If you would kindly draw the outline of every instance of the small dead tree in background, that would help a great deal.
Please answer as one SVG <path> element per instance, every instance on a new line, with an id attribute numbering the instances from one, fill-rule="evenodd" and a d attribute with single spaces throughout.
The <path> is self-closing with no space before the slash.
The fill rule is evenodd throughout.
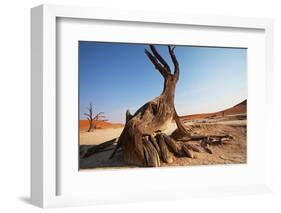
<path id="1" fill-rule="evenodd" d="M 89 127 L 88 132 L 90 132 L 94 131 L 95 128 L 96 130 L 96 124 L 92 121 L 107 121 L 103 118 L 105 118 L 104 113 L 105 112 L 100 112 L 95 115 L 94 112 L 92 102 L 90 102 L 89 105 L 88 109 L 87 107 L 88 112 L 83 114 L 87 117 L 87 119 L 89 122 Z"/>

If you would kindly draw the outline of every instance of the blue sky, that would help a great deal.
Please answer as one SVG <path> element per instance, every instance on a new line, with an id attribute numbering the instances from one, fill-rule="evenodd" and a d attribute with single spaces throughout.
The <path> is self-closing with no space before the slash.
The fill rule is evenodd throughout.
<path id="1" fill-rule="evenodd" d="M 79 41 L 79 67 L 80 107 L 80 119 L 85 119 L 83 115 L 90 101 L 93 103 L 95 112 L 103 111 L 110 122 L 120 122 L 124 123 L 125 117 L 125 112 L 128 108 L 133 113 L 146 102 L 158 96 L 162 92 L 163 86 L 163 78 L 144 53 L 144 48 L 149 49 L 148 45 L 135 44 L 108 43 Z M 175 105 L 179 115 L 185 115 L 197 113 L 213 112 L 225 109 L 239 103 L 247 98 L 247 49 L 237 48 L 225 48 L 182 46 L 176 46 L 175 53 L 180 65 L 180 78 L 176 90 Z M 157 50 L 169 64 L 172 70 L 173 65 L 168 53 L 168 48 L 164 45 L 156 45 Z"/>

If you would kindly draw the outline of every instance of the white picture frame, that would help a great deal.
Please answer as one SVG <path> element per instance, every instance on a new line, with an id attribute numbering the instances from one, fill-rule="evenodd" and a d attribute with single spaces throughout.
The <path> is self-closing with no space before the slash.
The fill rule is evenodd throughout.
<path id="1" fill-rule="evenodd" d="M 122 192 L 122 196 L 118 196 L 115 191 L 112 196 L 66 195 L 58 195 L 58 175 L 61 168 L 58 164 L 59 155 L 57 143 L 57 88 L 60 83 L 57 78 L 57 22 L 59 18 L 70 19 L 110 21 L 117 21 L 122 24 L 127 22 L 138 23 L 152 23 L 156 25 L 175 26 L 188 26 L 213 27 L 225 28 L 231 31 L 233 29 L 248 29 L 261 30 L 264 32 L 265 50 L 265 64 L 263 71 L 267 78 L 263 79 L 265 87 L 261 89 L 266 96 L 264 106 L 267 111 L 271 111 L 273 103 L 271 96 L 273 77 L 273 21 L 269 19 L 246 18 L 236 17 L 223 17 L 196 15 L 156 13 L 145 11 L 127 11 L 107 9 L 66 6 L 42 5 L 31 9 L 31 33 L 32 79 L 31 128 L 32 132 L 31 137 L 31 200 L 33 204 L 44 208 L 55 207 L 98 204 L 102 203 L 131 202 L 137 202 L 145 200 L 155 200 L 174 199 L 203 196 L 246 194 L 270 192 L 271 182 L 270 161 L 268 160 L 270 156 L 269 151 L 262 157 L 266 162 L 259 172 L 264 173 L 265 177 L 254 184 L 242 183 L 230 185 L 226 184 L 217 186 L 203 187 L 198 183 L 194 183 L 192 188 L 189 186 L 184 186 L 180 189 L 176 186 L 169 186 L 168 189 L 162 190 L 156 187 L 147 195 L 143 192 L 139 192 L 127 191 L 129 194 L 125 195 L 126 191 Z M 270 115 L 265 115 L 263 122 L 265 122 L 267 130 L 270 129 L 271 121 Z M 268 131 L 265 131 L 263 136 L 265 140 L 265 145 L 270 151 L 270 144 L 268 138 Z M 174 173 L 182 174 L 184 169 L 171 171 Z M 164 195 L 167 190 L 173 194 L 173 197 Z M 164 170 L 167 174 L 171 172 L 170 170 Z M 160 170 L 152 173 L 161 173 Z M 110 170 L 105 175 L 110 175 Z"/>

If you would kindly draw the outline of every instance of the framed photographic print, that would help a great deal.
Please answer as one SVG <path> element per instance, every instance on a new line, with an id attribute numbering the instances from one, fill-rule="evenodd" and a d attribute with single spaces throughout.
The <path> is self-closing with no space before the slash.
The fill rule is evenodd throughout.
<path id="1" fill-rule="evenodd" d="M 79 132 L 79 161 L 79 169 L 109 168 L 134 166 L 139 167 L 182 166 L 237 163 L 246 163 L 247 86 L 247 69 L 247 48 L 156 45 L 83 41 L 79 41 L 79 121 L 80 125 Z M 172 67 L 169 63 L 168 59 L 172 60 Z"/>
<path id="2" fill-rule="evenodd" d="M 101 203 L 136 202 L 147 200 L 161 200 L 205 196 L 262 193 L 270 191 L 270 173 L 268 155 L 264 150 L 269 147 L 268 133 L 271 123 L 267 113 L 272 107 L 271 91 L 273 74 L 272 61 L 272 20 L 264 19 L 188 15 L 184 14 L 166 14 L 135 11 L 124 11 L 74 7 L 44 5 L 32 9 L 32 163 L 31 197 L 34 204 L 43 207 L 86 205 Z"/>

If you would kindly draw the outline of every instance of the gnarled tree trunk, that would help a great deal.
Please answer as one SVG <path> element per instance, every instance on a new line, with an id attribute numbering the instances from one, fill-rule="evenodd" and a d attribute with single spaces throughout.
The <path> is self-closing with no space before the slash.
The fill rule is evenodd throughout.
<path id="1" fill-rule="evenodd" d="M 151 52 L 145 49 L 145 53 L 156 68 L 164 78 L 164 87 L 161 95 L 143 105 L 140 109 L 138 109 L 134 115 L 131 115 L 129 111 L 126 112 L 126 123 L 122 133 L 120 134 L 118 145 L 110 157 L 113 157 L 118 148 L 121 147 L 123 151 L 124 159 L 128 164 L 139 166 L 144 166 L 157 167 L 161 165 L 161 162 L 170 163 L 173 161 L 173 155 L 177 157 L 185 156 L 188 157 L 193 157 L 192 153 L 189 151 L 190 147 L 177 142 L 172 138 L 162 132 L 168 128 L 173 119 L 175 120 L 178 128 L 177 130 L 179 134 L 184 135 L 185 140 L 190 140 L 192 137 L 190 133 L 181 122 L 175 110 L 174 103 L 175 89 L 179 78 L 180 72 L 179 64 L 174 53 L 174 47 L 168 46 L 169 53 L 174 65 L 174 70 L 172 73 L 169 66 L 157 51 L 153 45 L 150 45 Z"/>

